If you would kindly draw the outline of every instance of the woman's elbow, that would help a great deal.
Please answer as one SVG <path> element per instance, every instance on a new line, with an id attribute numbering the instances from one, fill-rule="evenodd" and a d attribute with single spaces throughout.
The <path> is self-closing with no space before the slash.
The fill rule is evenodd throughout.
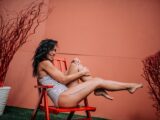
<path id="1" fill-rule="evenodd" d="M 61 80 L 62 85 L 63 84 L 67 84 L 67 80 L 68 79 L 64 78 L 62 79 Z"/>

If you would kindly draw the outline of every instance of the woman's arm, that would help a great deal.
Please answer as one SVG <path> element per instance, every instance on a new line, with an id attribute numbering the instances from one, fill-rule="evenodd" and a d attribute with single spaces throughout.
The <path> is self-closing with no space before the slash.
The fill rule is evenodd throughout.
<path id="1" fill-rule="evenodd" d="M 40 67 L 42 67 L 42 69 L 54 79 L 63 84 L 67 84 L 77 79 L 78 79 L 83 76 L 87 75 L 89 73 L 88 69 L 81 70 L 81 71 L 70 75 L 66 75 L 64 74 L 58 69 L 52 64 L 54 63 L 49 62 L 51 61 L 46 60 L 40 63 Z"/>

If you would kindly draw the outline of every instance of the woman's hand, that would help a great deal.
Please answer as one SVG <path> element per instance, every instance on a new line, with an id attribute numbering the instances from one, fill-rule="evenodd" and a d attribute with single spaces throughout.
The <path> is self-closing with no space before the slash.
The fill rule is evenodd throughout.
<path id="1" fill-rule="evenodd" d="M 79 72 L 82 72 L 84 74 L 82 75 L 89 76 L 90 74 L 90 72 L 88 68 L 81 65 L 79 65 Z"/>
<path id="2" fill-rule="evenodd" d="M 78 66 L 78 70 L 80 73 L 81 71 L 83 75 L 88 76 L 90 75 L 90 72 L 88 68 L 83 66 L 80 62 L 79 58 L 75 58 L 71 61 L 74 63 Z"/>
<path id="3" fill-rule="evenodd" d="M 78 65 L 80 64 L 80 62 L 79 58 L 75 58 L 71 61 L 74 63 Z"/>

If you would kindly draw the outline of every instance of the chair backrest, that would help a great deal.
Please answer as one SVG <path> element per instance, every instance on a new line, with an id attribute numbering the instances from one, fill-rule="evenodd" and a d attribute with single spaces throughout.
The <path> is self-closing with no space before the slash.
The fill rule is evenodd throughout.
<path id="1" fill-rule="evenodd" d="M 67 62 L 65 58 L 55 58 L 54 57 L 53 64 L 63 72 L 65 72 L 67 69 Z"/>

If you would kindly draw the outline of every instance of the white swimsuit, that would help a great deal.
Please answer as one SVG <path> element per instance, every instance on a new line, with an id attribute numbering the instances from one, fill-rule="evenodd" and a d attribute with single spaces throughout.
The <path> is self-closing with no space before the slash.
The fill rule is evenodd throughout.
<path id="1" fill-rule="evenodd" d="M 50 76 L 46 76 L 44 77 L 40 79 L 39 78 L 39 83 L 42 85 L 51 85 L 55 86 L 52 88 L 48 88 L 47 91 L 48 94 L 51 99 L 55 105 L 57 107 L 58 107 L 58 103 L 59 95 L 63 92 L 68 89 L 67 86 L 64 85 L 51 78 Z"/>

